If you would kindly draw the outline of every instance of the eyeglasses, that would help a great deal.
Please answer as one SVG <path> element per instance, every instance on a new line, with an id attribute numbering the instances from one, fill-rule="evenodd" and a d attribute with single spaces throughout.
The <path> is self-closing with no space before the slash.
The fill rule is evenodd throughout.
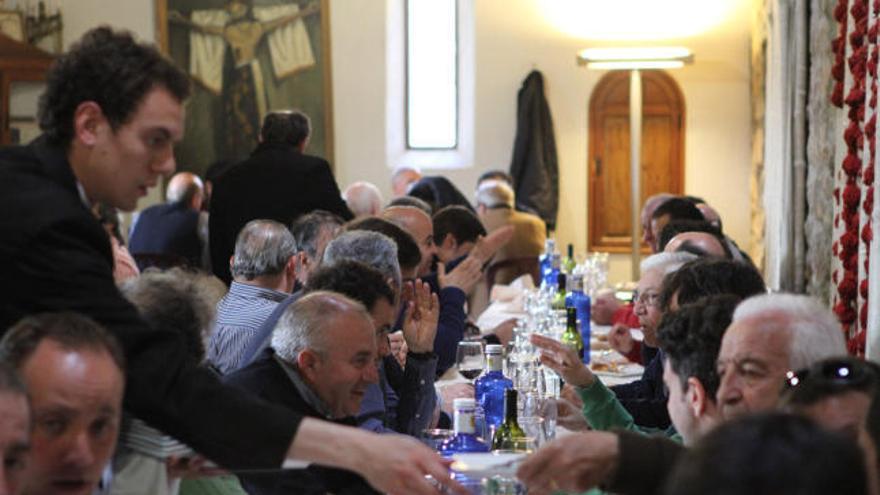
<path id="1" fill-rule="evenodd" d="M 878 379 L 877 372 L 869 363 L 854 359 L 828 359 L 810 367 L 796 371 L 790 371 L 786 372 L 785 384 L 786 388 L 791 389 L 797 387 L 807 381 L 813 382 L 817 384 L 835 386 L 856 387 Z"/>
<path id="2" fill-rule="evenodd" d="M 632 300 L 634 304 L 639 303 L 645 306 L 655 306 L 659 303 L 660 295 L 658 292 L 648 291 L 641 293 L 637 290 L 633 292 Z"/>

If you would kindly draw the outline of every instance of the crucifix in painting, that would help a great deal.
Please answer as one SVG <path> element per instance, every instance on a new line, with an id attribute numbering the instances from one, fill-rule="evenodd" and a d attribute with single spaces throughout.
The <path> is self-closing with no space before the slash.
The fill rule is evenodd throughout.
<path id="1" fill-rule="evenodd" d="M 215 2 L 192 0 L 167 0 L 168 49 L 174 59 L 186 69 L 197 83 L 197 90 L 188 107 L 190 111 L 186 137 L 179 149 L 178 160 L 184 168 L 202 170 L 215 160 L 239 160 L 247 156 L 256 145 L 261 119 L 272 109 L 301 108 L 313 118 L 313 125 L 322 137 L 311 148 L 312 153 L 326 156 L 326 139 L 318 126 L 326 121 L 324 98 L 329 98 L 323 71 L 328 64 L 319 41 L 322 35 L 322 7 L 317 1 L 301 6 L 298 2 L 277 0 L 229 0 L 219 5 Z"/>

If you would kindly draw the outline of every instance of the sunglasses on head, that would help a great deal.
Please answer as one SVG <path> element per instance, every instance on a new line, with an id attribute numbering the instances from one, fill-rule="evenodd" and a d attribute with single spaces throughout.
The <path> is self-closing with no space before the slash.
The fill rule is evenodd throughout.
<path id="1" fill-rule="evenodd" d="M 863 361 L 851 358 L 828 359 L 810 367 L 796 371 L 787 371 L 785 381 L 786 388 L 795 388 L 807 381 L 823 385 L 856 386 L 878 378 L 876 371 L 870 364 Z"/>

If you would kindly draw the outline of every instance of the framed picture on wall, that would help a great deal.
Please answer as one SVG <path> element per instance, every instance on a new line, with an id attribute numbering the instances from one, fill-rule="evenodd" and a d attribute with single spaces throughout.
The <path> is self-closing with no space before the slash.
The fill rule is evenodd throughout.
<path id="1" fill-rule="evenodd" d="M 6 10 L 0 9 L 0 32 L 8 37 L 20 42 L 26 42 L 25 35 L 24 21 L 21 12 L 12 10 Z"/>
<path id="2" fill-rule="evenodd" d="M 300 109 L 311 118 L 312 130 L 307 153 L 324 157 L 332 163 L 332 115 L 328 0 L 156 0 L 158 39 L 163 49 L 193 80 L 193 93 L 187 104 L 185 138 L 176 148 L 177 168 L 202 174 L 215 161 L 239 161 L 247 157 L 256 146 L 261 122 L 266 113 L 273 110 Z"/>

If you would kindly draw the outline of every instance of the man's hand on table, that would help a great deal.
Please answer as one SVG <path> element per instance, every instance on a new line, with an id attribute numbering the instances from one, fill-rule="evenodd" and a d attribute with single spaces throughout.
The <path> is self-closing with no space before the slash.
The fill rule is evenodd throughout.
<path id="1" fill-rule="evenodd" d="M 611 477 L 616 469 L 619 452 L 619 438 L 613 433 L 593 431 L 564 436 L 547 444 L 526 459 L 517 471 L 517 476 L 528 488 L 530 495 L 542 495 L 561 491 L 572 492 L 583 492 L 590 488 L 597 486 Z"/>
<path id="2" fill-rule="evenodd" d="M 440 403 L 441 411 L 451 416 L 453 415 L 453 401 L 457 398 L 474 398 L 474 387 L 471 383 L 461 382 L 459 383 L 453 383 L 439 387 Z"/>
<path id="3" fill-rule="evenodd" d="M 437 487 L 424 477 L 429 475 L 450 489 L 451 493 L 466 495 L 470 493 L 451 478 L 448 468 L 450 461 L 445 461 L 435 452 L 413 438 L 402 435 L 377 435 L 372 443 L 368 459 L 364 459 L 364 468 L 361 472 L 370 484 L 380 491 L 393 495 L 406 495 L 410 494 L 433 495 L 439 493 Z"/>
<path id="4" fill-rule="evenodd" d="M 590 427 L 583 414 L 582 409 L 572 402 L 563 398 L 561 398 L 556 401 L 557 407 L 557 424 L 562 427 L 572 432 L 583 431 L 588 431 Z"/>

